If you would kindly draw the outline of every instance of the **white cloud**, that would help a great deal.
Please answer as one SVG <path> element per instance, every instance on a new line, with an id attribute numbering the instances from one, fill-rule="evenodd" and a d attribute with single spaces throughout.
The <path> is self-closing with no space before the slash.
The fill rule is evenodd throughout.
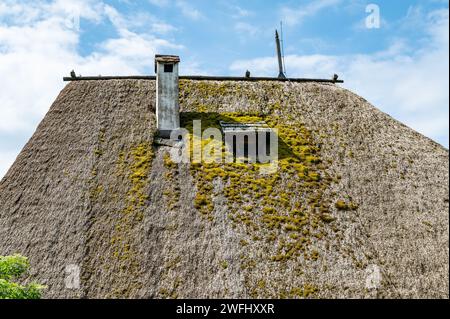
<path id="1" fill-rule="evenodd" d="M 245 38 L 249 36 L 252 37 L 256 36 L 259 32 L 260 31 L 259 28 L 251 24 L 244 22 L 236 22 L 234 26 L 235 31 L 238 33 L 241 38 Z"/>
<path id="2" fill-rule="evenodd" d="M 170 6 L 168 5 L 173 5 L 180 10 L 182 15 L 192 20 L 199 20 L 203 18 L 203 14 L 186 0 L 174 0 L 173 2 L 170 0 L 149 0 L 149 2 L 153 5 L 163 8 L 166 8 Z"/>
<path id="3" fill-rule="evenodd" d="M 64 85 L 62 77 L 68 74 L 71 69 L 75 69 L 78 74 L 89 75 L 101 75 L 138 74 L 153 72 L 153 54 L 166 50 L 181 50 L 181 46 L 155 36 L 154 32 L 139 32 L 128 29 L 134 27 L 130 22 L 111 7 L 99 1 L 83 0 L 78 1 L 56 0 L 51 2 L 45 1 L 23 1 L 3 0 L 0 4 L 0 106 L 0 136 L 30 136 Z M 98 45 L 95 52 L 84 57 L 78 52 L 80 33 L 78 29 L 68 27 L 67 20 L 73 16 L 71 10 L 80 11 L 82 16 L 81 27 L 86 20 L 94 23 L 111 22 L 119 37 L 106 40 Z M 6 141 L 0 140 L 0 177 L 4 174 L 17 153 L 5 145 Z M 23 138 L 17 138 L 17 143 L 23 144 Z M 160 28 L 171 28 L 160 24 Z"/>
<path id="4" fill-rule="evenodd" d="M 288 25 L 294 26 L 295 25 L 300 24 L 308 17 L 315 15 L 324 9 L 335 6 L 341 2 L 341 0 L 315 0 L 308 3 L 297 8 L 288 7 L 286 6 L 281 9 L 281 14 L 283 22 L 284 22 Z"/>
<path id="5" fill-rule="evenodd" d="M 433 12 L 426 16 L 426 29 L 428 33 L 422 48 L 413 51 L 400 39 L 384 51 L 371 54 L 337 56 L 321 55 L 308 55 L 304 56 L 292 55 L 286 56 L 287 74 L 292 77 L 323 77 L 328 78 L 336 72 L 347 82 L 343 85 L 366 98 L 376 106 L 413 128 L 448 147 L 449 139 L 449 125 L 448 121 L 449 107 L 449 18 L 447 10 Z M 240 74 L 247 69 L 255 75 L 276 76 L 277 64 L 275 57 L 265 57 L 259 59 L 236 61 L 230 67 L 231 71 Z"/>
<path id="6" fill-rule="evenodd" d="M 133 31 L 137 32 L 142 31 L 144 35 L 147 32 L 160 34 L 164 34 L 175 31 L 178 29 L 171 25 L 164 22 L 146 12 L 141 12 L 135 13 L 125 16 L 117 11 L 114 7 L 105 4 L 104 9 L 105 14 L 114 26 L 120 35 L 126 36 L 128 32 Z"/>
<path id="7" fill-rule="evenodd" d="M 107 74 L 140 73 L 147 67 L 151 68 L 153 63 L 152 57 L 158 50 L 169 49 L 177 50 L 183 48 L 166 40 L 157 38 L 151 34 L 137 33 L 127 30 L 128 26 L 124 19 L 115 10 L 108 6 L 102 6 L 103 14 L 111 20 L 119 35 L 118 38 L 109 39 L 99 45 L 97 51 L 88 56 L 83 57 L 77 51 L 80 33 L 65 27 L 63 12 L 57 10 L 61 1 L 55 1 L 54 16 L 48 16 L 48 5 L 35 8 L 46 12 L 33 15 L 37 18 L 26 25 L 0 25 L 0 71 L 2 75 L 0 79 L 2 108 L 2 116 L 0 120 L 0 131 L 10 132 L 17 129 L 26 129 L 37 115 L 42 115 L 47 109 L 58 90 L 64 85 L 61 81 L 61 77 L 73 68 L 87 74 Z M 16 12 L 21 12 L 16 3 L 10 9 Z M 91 19 L 98 19 L 98 15 L 91 15 Z M 2 13 L 9 8 L 2 6 Z M 16 18 L 20 19 L 21 15 Z"/>
<path id="8" fill-rule="evenodd" d="M 151 31 L 155 33 L 162 34 L 166 34 L 178 30 L 177 28 L 169 24 L 162 22 L 156 22 L 152 24 Z"/>
<path id="9" fill-rule="evenodd" d="M 170 0 L 149 0 L 150 3 L 156 6 L 161 7 L 165 7 L 169 5 L 170 4 Z"/>
<path id="10" fill-rule="evenodd" d="M 241 8 L 240 6 L 230 5 L 229 8 L 233 11 L 232 18 L 239 19 L 239 18 L 243 18 L 251 16 L 255 15 L 254 14 L 253 12 L 246 9 Z"/>
<path id="11" fill-rule="evenodd" d="M 146 65 L 153 64 L 153 58 L 159 48 L 172 49 L 177 50 L 183 47 L 171 43 L 166 40 L 154 38 L 153 36 L 136 34 L 130 31 L 122 30 L 122 37 L 115 39 L 109 39 L 100 46 L 107 56 L 114 56 L 119 58 L 124 61 L 129 65 L 141 71 Z"/>
<path id="12" fill-rule="evenodd" d="M 4 174 L 6 174 L 8 170 L 14 162 L 18 154 L 18 150 L 14 151 L 1 151 L 0 154 L 0 178 L 4 176 Z"/>
<path id="13" fill-rule="evenodd" d="M 203 18 L 203 16 L 201 12 L 186 1 L 184 0 L 177 0 L 176 2 L 176 6 L 180 9 L 182 14 L 186 17 L 192 20 L 199 20 Z"/>

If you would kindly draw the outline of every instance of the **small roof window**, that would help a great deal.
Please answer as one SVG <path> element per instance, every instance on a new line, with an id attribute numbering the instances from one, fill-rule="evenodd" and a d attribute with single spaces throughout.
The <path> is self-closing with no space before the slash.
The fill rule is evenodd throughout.
<path id="1" fill-rule="evenodd" d="M 232 123 L 221 121 L 220 122 L 221 128 L 224 133 L 235 133 L 256 132 L 270 132 L 273 130 L 264 122 L 242 123 Z"/>

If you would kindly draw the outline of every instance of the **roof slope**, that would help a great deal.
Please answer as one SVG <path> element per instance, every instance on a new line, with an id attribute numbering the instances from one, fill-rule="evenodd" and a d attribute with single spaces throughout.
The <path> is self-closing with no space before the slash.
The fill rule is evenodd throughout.
<path id="1" fill-rule="evenodd" d="M 183 123 L 189 128 L 191 119 L 202 119 L 205 126 L 216 126 L 222 118 L 235 121 L 263 120 L 280 130 L 280 169 L 276 174 L 262 175 L 251 165 L 207 165 L 173 164 L 168 157 L 169 147 L 152 145 L 155 128 L 155 82 L 150 80 L 75 81 L 65 87 L 0 184 L 0 255 L 20 253 L 30 257 L 34 272 L 29 276 L 49 286 L 46 297 L 144 297 L 148 298 L 283 297 L 291 298 L 386 297 L 448 297 L 448 150 L 394 120 L 351 92 L 331 84 L 272 82 L 227 82 L 181 80 L 180 99 Z M 66 267 L 72 264 L 81 268 L 81 285 L 79 289 L 66 289 Z"/>

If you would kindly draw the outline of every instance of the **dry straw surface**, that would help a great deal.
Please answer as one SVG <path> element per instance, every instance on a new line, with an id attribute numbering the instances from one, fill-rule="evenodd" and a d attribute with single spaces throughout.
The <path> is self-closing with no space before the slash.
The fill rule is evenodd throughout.
<path id="1" fill-rule="evenodd" d="M 20 253 L 29 257 L 33 268 L 29 278 L 47 285 L 45 297 L 54 298 L 448 298 L 449 235 L 448 150 L 379 111 L 362 98 L 333 84 L 276 82 L 180 81 L 180 99 L 183 126 L 190 129 L 192 119 L 202 119 L 203 125 L 217 127 L 220 120 L 237 121 L 263 120 L 279 129 L 280 155 L 279 169 L 275 174 L 263 175 L 255 164 L 175 164 L 168 157 L 169 147 L 155 145 L 155 82 L 151 80 L 74 81 L 64 88 L 0 184 L 0 255 Z M 74 264 L 80 268 L 80 288 L 66 289 L 66 266 Z"/>

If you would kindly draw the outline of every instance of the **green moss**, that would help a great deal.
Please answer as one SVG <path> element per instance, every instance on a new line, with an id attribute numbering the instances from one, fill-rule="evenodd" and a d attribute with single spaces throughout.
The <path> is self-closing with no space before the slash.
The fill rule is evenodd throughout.
<path id="1" fill-rule="evenodd" d="M 224 260 L 220 262 L 220 266 L 224 269 L 227 269 L 228 267 L 228 262 L 225 260 Z"/>
<path id="2" fill-rule="evenodd" d="M 280 254 L 273 256 L 271 258 L 272 261 L 279 262 L 286 260 L 286 255 Z"/>
<path id="3" fill-rule="evenodd" d="M 99 149 L 95 149 L 94 152 L 94 154 L 98 156 L 99 158 L 102 154 L 103 156 L 103 151 Z"/>
<path id="4" fill-rule="evenodd" d="M 339 210 L 346 211 L 353 211 L 358 209 L 358 205 L 355 203 L 351 202 L 347 202 L 343 200 L 339 200 L 335 203 L 335 207 Z"/>
<path id="5" fill-rule="evenodd" d="M 177 165 L 176 163 L 172 161 L 170 154 L 167 152 L 166 151 L 163 158 L 165 167 L 169 169 L 173 169 L 177 167 Z"/>
<path id="6" fill-rule="evenodd" d="M 298 231 L 299 229 L 300 228 L 292 224 L 287 224 L 285 227 L 285 231 Z"/>
<path id="7" fill-rule="evenodd" d="M 197 194 L 195 198 L 194 205 L 197 209 L 199 209 L 204 206 L 208 204 L 208 200 L 206 196 L 201 194 Z"/>
<path id="8" fill-rule="evenodd" d="M 150 171 L 153 154 L 150 143 L 141 143 L 131 149 L 127 155 L 122 151 L 119 155 L 118 168 L 120 169 L 120 173 L 125 172 L 130 187 L 124 197 L 124 207 L 116 223 L 115 230 L 110 240 L 110 242 L 113 247 L 113 256 L 123 262 L 121 267 L 132 268 L 137 271 L 136 255 L 130 239 L 130 232 L 135 225 L 143 220 L 143 210 L 148 197 L 146 193 L 146 189 L 148 182 L 148 176 Z M 125 267 L 125 263 L 131 264 L 136 266 L 131 266 Z"/>
<path id="9" fill-rule="evenodd" d="M 318 292 L 318 288 L 314 286 L 309 284 L 306 284 L 302 287 L 293 288 L 288 292 L 290 293 L 285 294 L 285 296 L 292 297 L 307 298 L 317 293 Z"/>
<path id="10" fill-rule="evenodd" d="M 334 217 L 329 214 L 325 213 L 320 215 L 321 220 L 326 223 L 330 223 L 336 220 Z"/>
<path id="11" fill-rule="evenodd" d="M 178 174 L 179 174 L 177 169 L 178 165 L 174 162 L 172 160 L 169 153 L 167 152 L 163 155 L 164 165 L 167 170 L 168 170 L 165 175 L 168 182 L 164 184 L 166 188 L 163 192 L 168 204 L 167 205 L 168 210 L 170 211 L 177 207 L 179 202 L 181 189 L 178 184 Z"/>
<path id="12" fill-rule="evenodd" d="M 265 289 L 266 287 L 266 281 L 262 279 L 258 281 L 257 284 L 258 288 L 261 289 Z"/>
<path id="13" fill-rule="evenodd" d="M 245 240 L 243 239 L 240 240 L 240 245 L 243 246 L 248 246 L 249 243 Z"/>
<path id="14" fill-rule="evenodd" d="M 319 230 L 332 221 L 332 217 L 329 213 L 329 204 L 323 201 L 324 193 L 334 179 L 327 172 L 327 162 L 321 159 L 320 148 L 308 130 L 298 122 L 289 122 L 272 114 L 258 115 L 254 114 L 218 113 L 207 113 L 213 106 L 199 104 L 191 107 L 198 111 L 182 114 L 182 125 L 192 133 L 192 120 L 198 119 L 202 120 L 202 129 L 210 127 L 220 128 L 219 121 L 251 122 L 264 121 L 270 126 L 278 129 L 279 153 L 278 170 L 275 174 L 261 175 L 258 164 L 226 163 L 193 163 L 190 169 L 197 186 L 197 193 L 194 199 L 194 206 L 202 215 L 212 219 L 213 201 L 213 183 L 220 179 L 224 189 L 220 194 L 226 198 L 229 209 L 227 215 L 233 227 L 243 231 L 253 241 L 264 240 L 276 246 L 276 253 L 270 252 L 267 257 L 276 262 L 292 260 L 309 251 L 312 240 L 321 240 L 325 233 Z M 212 89 L 207 85 L 201 89 L 206 96 L 217 94 L 228 94 L 226 87 Z M 320 217 L 316 212 L 320 208 Z"/>
<path id="15" fill-rule="evenodd" d="M 274 214 L 276 212 L 274 208 L 272 207 L 265 207 L 262 209 L 263 213 L 268 214 Z"/>
<path id="16" fill-rule="evenodd" d="M 98 185 L 98 186 L 92 189 L 91 188 L 90 195 L 90 199 L 92 200 L 96 200 L 103 191 L 104 190 L 103 185 Z"/>
<path id="17" fill-rule="evenodd" d="M 306 162 L 310 163 L 317 164 L 321 163 L 321 159 L 315 156 L 308 155 L 308 157 L 307 155 L 305 159 L 306 161 Z"/>

